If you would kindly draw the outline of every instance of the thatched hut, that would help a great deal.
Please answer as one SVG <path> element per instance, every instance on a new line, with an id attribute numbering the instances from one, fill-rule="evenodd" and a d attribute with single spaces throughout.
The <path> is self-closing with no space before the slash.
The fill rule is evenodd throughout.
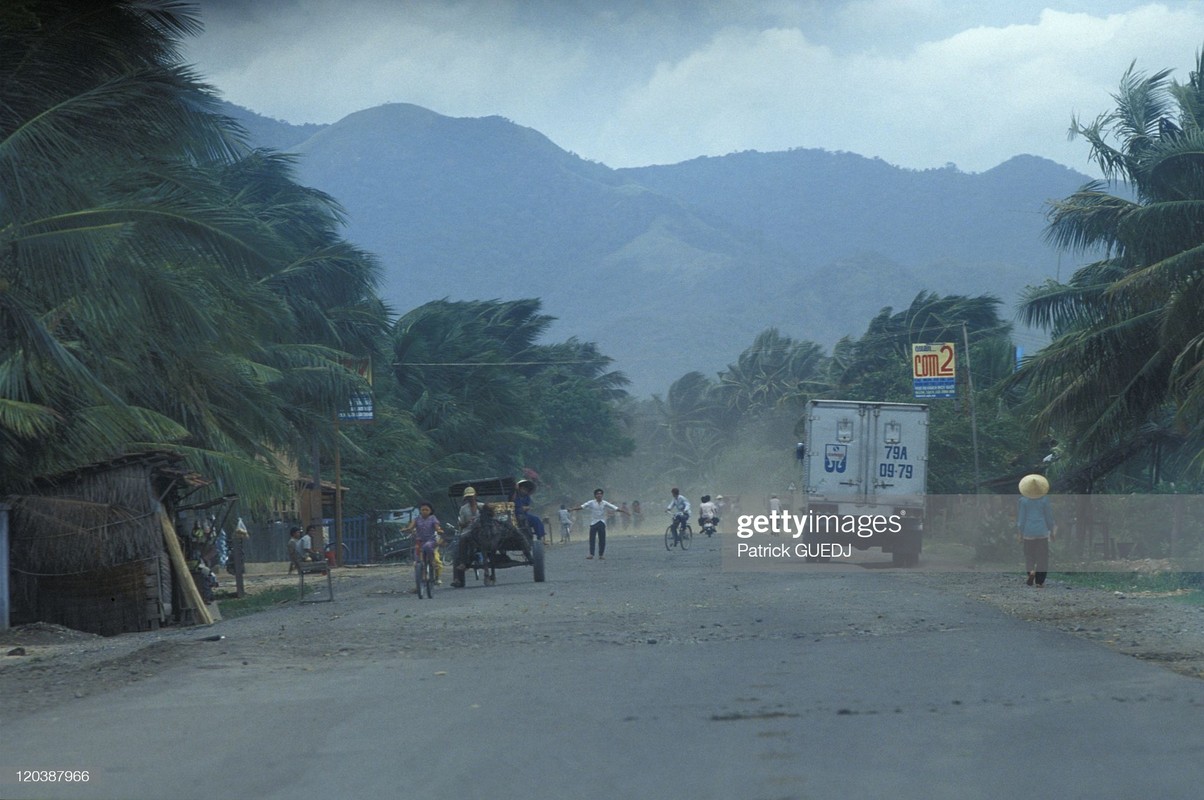
<path id="1" fill-rule="evenodd" d="M 172 556 L 172 510 L 181 496 L 196 484 L 181 466 L 182 457 L 173 453 L 153 452 L 126 456 L 44 480 L 33 494 L 10 497 L 10 566 L 12 578 L 12 623 L 43 621 L 104 635 L 155 629 L 173 616 L 173 596 L 182 597 L 180 583 L 173 585 L 173 573 L 179 582 L 192 579 Z"/>

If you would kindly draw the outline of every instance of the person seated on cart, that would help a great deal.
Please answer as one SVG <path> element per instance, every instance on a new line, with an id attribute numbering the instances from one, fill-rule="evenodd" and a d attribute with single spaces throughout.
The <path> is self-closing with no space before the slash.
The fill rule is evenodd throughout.
<path id="1" fill-rule="evenodd" d="M 468 486 L 463 492 L 458 518 L 459 533 L 456 539 L 452 553 L 453 561 L 453 576 L 452 587 L 462 589 L 467 565 L 463 563 L 460 554 L 460 548 L 466 537 L 472 537 L 480 517 L 481 507 L 477 498 L 477 493 L 474 487 Z"/>
<path id="2" fill-rule="evenodd" d="M 461 533 L 465 532 L 478 521 L 480 514 L 480 507 L 477 497 L 476 488 L 469 486 L 463 490 L 462 503 L 459 510 L 458 521 L 458 525 Z"/>
<path id="3" fill-rule="evenodd" d="M 452 552 L 453 562 L 453 579 L 451 584 L 453 588 L 460 588 L 464 586 L 467 566 L 466 561 L 467 554 L 470 549 L 468 542 L 472 540 L 475 535 L 481 512 L 481 506 L 478 500 L 476 488 L 469 486 L 464 489 L 458 517 L 459 532 Z M 461 552 L 465 554 L 462 558 Z"/>
<path id="4" fill-rule="evenodd" d="M 512 498 L 514 505 L 515 516 L 517 520 L 525 520 L 536 539 L 542 541 L 545 535 L 545 528 L 542 520 L 531 511 L 532 503 L 532 495 L 536 488 L 535 483 L 528 479 L 521 479 L 516 485 L 516 490 Z"/>

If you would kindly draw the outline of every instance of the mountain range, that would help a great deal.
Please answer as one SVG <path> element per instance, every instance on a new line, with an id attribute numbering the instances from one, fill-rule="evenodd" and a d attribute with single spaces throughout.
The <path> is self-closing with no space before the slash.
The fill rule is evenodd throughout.
<path id="1" fill-rule="evenodd" d="M 692 369 L 714 376 L 767 327 L 829 347 L 845 335 L 857 336 L 883 307 L 903 308 L 920 292 L 997 295 L 1009 317 L 1023 288 L 1059 275 L 1058 254 L 1043 242 L 1047 203 L 1079 188 L 1091 178 L 1046 159 L 1021 154 L 984 173 L 963 173 L 955 167 L 914 171 L 851 153 L 806 149 L 767 153 L 743 152 L 667 165 L 614 169 L 565 151 L 540 133 L 500 117 L 452 118 L 410 104 L 390 104 L 359 111 L 329 125 L 292 125 L 228 104 L 225 113 L 242 123 L 255 144 L 299 154 L 298 180 L 332 195 L 348 212 L 347 238 L 380 257 L 386 272 L 381 294 L 399 313 L 434 299 L 542 298 L 544 311 L 557 318 L 550 336 L 595 341 L 630 378 L 635 395 L 663 394 L 671 382 Z"/>

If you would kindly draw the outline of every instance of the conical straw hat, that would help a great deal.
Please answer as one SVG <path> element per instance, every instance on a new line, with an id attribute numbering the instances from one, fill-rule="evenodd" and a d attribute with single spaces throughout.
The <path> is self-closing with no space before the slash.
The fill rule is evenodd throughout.
<path id="1" fill-rule="evenodd" d="M 1037 474 L 1029 474 L 1022 478 L 1019 483 L 1019 490 L 1022 495 L 1031 499 L 1039 498 L 1047 494 L 1049 490 L 1049 482 L 1044 476 Z"/>

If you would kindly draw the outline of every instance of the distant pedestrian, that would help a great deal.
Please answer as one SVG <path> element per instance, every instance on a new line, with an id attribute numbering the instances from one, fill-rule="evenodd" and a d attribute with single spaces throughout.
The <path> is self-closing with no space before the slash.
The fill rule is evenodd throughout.
<path id="1" fill-rule="evenodd" d="M 1023 544 L 1026 570 L 1026 585 L 1044 588 L 1048 570 L 1049 554 L 1049 545 L 1054 536 L 1056 528 L 1051 502 L 1048 496 L 1049 482 L 1043 475 L 1029 474 L 1019 481 L 1019 490 L 1022 496 L 1018 499 L 1017 514 L 1017 525 L 1018 537 Z"/>
<path id="2" fill-rule="evenodd" d="M 631 518 L 627 503 L 622 502 L 619 510 L 624 516 L 622 520 L 622 526 L 625 530 L 631 527 Z"/>
<path id="3" fill-rule="evenodd" d="M 572 523 L 572 517 L 570 512 L 565 504 L 561 504 L 559 511 L 559 519 L 561 527 L 561 533 L 560 542 L 565 543 L 570 542 L 570 538 Z"/>
<path id="4" fill-rule="evenodd" d="M 296 568 L 296 562 L 300 560 L 298 552 L 298 547 L 302 532 L 301 528 L 297 526 L 292 526 L 289 532 L 289 538 L 286 543 L 287 552 L 289 563 L 288 572 L 291 574 Z"/>
<path id="5" fill-rule="evenodd" d="M 595 549 L 597 543 L 597 553 L 599 560 L 604 560 L 604 556 L 606 544 L 607 517 L 620 511 L 619 507 L 603 499 L 603 489 L 597 488 L 594 493 L 594 500 L 585 502 L 571 510 L 575 511 L 584 509 L 588 512 L 590 524 L 589 533 L 589 554 L 586 559 L 594 559 Z"/>

